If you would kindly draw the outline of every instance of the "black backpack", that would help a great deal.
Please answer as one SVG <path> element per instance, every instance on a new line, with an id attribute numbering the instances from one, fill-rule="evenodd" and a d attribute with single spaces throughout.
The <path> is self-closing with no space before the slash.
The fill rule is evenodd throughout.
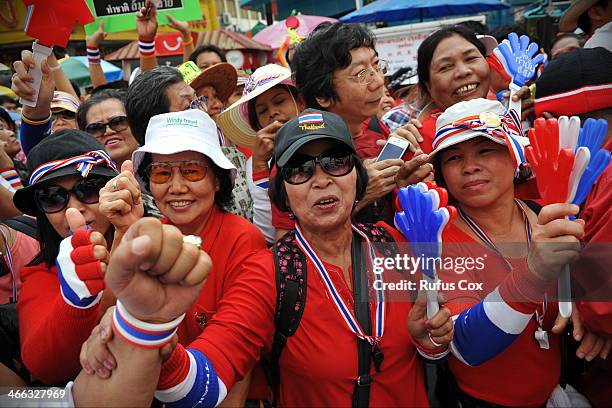
<path id="1" fill-rule="evenodd" d="M 306 257 L 297 244 L 295 238 L 295 229 L 283 236 L 273 247 L 273 252 L 276 274 L 277 297 L 275 319 L 275 331 L 272 348 L 267 365 L 268 377 L 274 391 L 277 396 L 280 378 L 279 361 L 282 351 L 288 340 L 297 330 L 305 307 L 307 286 Z M 353 398 L 353 407 L 369 407 L 369 392 L 372 379 L 370 375 L 370 364 L 373 359 L 377 373 L 384 357 L 378 349 L 373 350 L 367 341 L 355 338 L 358 343 L 358 354 L 359 360 L 357 378 Z M 365 268 L 365 260 L 362 253 L 361 237 L 353 233 L 352 252 L 354 283 L 355 314 L 364 331 L 371 334 L 369 306 L 368 302 L 363 302 L 359 293 L 367 293 L 367 279 L 363 279 L 365 274 L 357 273 L 357 268 Z M 392 257 L 399 252 L 394 239 L 384 228 L 370 224 L 356 223 L 357 229 L 366 235 L 372 244 L 393 244 L 376 246 L 381 256 Z"/>

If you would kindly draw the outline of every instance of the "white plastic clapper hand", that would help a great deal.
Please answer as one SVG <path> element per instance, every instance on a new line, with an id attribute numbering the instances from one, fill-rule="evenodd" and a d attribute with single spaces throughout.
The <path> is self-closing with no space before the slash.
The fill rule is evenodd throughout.
<path id="1" fill-rule="evenodd" d="M 35 92 L 34 96 L 32 100 L 28 100 L 20 97 L 20 103 L 27 106 L 36 107 L 41 81 L 42 76 L 41 67 L 42 61 L 46 58 L 50 56 L 53 49 L 52 47 L 48 47 L 38 43 L 35 41 L 32 45 L 33 56 L 35 67 L 29 71 L 30 75 L 33 77 L 33 81 L 31 85 Z"/>

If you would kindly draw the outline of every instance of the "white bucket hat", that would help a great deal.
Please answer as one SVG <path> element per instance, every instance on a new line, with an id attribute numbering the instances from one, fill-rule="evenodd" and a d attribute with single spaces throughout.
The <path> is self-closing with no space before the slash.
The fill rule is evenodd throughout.
<path id="1" fill-rule="evenodd" d="M 245 86 L 242 97 L 220 114 L 217 118 L 217 123 L 225 135 L 236 144 L 247 147 L 254 147 L 256 133 L 249 121 L 248 102 L 275 86 L 281 84 L 295 86 L 291 79 L 291 71 L 284 67 L 274 64 L 269 64 L 257 69 L 250 77 Z"/>
<path id="2" fill-rule="evenodd" d="M 132 156 L 133 165 L 136 172 L 136 177 L 143 189 L 148 190 L 145 181 L 141 178 L 139 169 L 146 153 L 164 154 L 169 155 L 186 151 L 192 151 L 201 153 L 207 157 L 219 168 L 231 171 L 232 185 L 236 172 L 236 167 L 224 155 L 220 145 L 215 122 L 203 111 L 194 109 L 167 113 L 153 116 L 150 120 L 146 132 L 144 145 L 135 151 Z"/>
<path id="3" fill-rule="evenodd" d="M 514 114 L 506 114 L 505 109 L 500 102 L 481 98 L 460 102 L 446 109 L 438 118 L 436 122 L 436 133 L 432 144 L 433 150 L 430 157 L 449 147 L 466 141 L 476 137 L 485 137 L 497 143 L 507 146 L 517 168 L 525 162 L 524 147 L 529 144 L 529 139 L 522 136 L 522 131 L 520 125 L 520 118 L 516 118 Z"/>

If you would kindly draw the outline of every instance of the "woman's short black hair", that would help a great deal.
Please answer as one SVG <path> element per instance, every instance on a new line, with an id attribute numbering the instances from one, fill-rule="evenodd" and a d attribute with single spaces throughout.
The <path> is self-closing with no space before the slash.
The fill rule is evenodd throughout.
<path id="1" fill-rule="evenodd" d="M 93 106 L 106 100 L 113 99 L 118 99 L 125 107 L 126 99 L 126 91 L 117 89 L 107 89 L 96 93 L 93 95 L 86 101 L 80 105 L 77 111 L 76 116 L 77 122 L 79 129 L 84 131 L 88 124 L 86 118 L 88 112 Z"/>
<path id="2" fill-rule="evenodd" d="M 168 113 L 170 109 L 170 101 L 165 92 L 168 87 L 184 80 L 181 74 L 175 67 L 160 66 L 151 70 L 140 73 L 129 87 L 127 93 L 126 110 L 132 134 L 140 145 L 144 145 L 146 131 L 150 118 L 159 114 Z"/>
<path id="3" fill-rule="evenodd" d="M 457 35 L 462 37 L 467 41 L 473 44 L 480 52 L 484 57 L 486 54 L 486 48 L 478 39 L 472 30 L 464 26 L 455 25 L 439 29 L 426 38 L 421 44 L 418 49 L 417 62 L 417 71 L 419 80 L 418 84 L 419 88 L 423 95 L 429 95 L 427 87 L 430 80 L 430 67 L 434 52 L 439 44 L 445 39 Z"/>
<path id="4" fill-rule="evenodd" d="M 335 71 L 348 67 L 351 63 L 351 50 L 364 47 L 374 49 L 374 37 L 371 31 L 361 25 L 336 22 L 336 23 L 323 22 L 309 36 L 296 47 L 291 61 L 291 65 L 297 88 L 303 97 L 307 107 L 322 110 L 326 110 L 318 104 L 317 98 L 326 98 L 334 101 L 338 101 L 338 95 L 335 91 L 333 80 Z"/>
<path id="5" fill-rule="evenodd" d="M 291 211 L 288 204 L 288 199 L 284 181 L 282 175 L 282 168 L 277 167 L 277 172 L 269 186 L 268 193 L 271 201 L 276 207 L 282 211 L 289 212 Z M 359 201 L 364 197 L 368 182 L 368 176 L 367 171 L 360 157 L 353 153 L 352 156 L 357 174 L 356 189 L 356 200 Z"/>
<path id="6" fill-rule="evenodd" d="M 248 113 L 248 117 L 249 123 L 253 130 L 257 131 L 261 130 L 263 126 L 260 124 L 256 113 L 255 104 L 257 97 L 256 97 L 247 102 L 248 106 L 247 109 Z M 275 88 L 282 87 L 286 89 L 291 95 L 296 103 L 301 97 L 297 89 L 292 86 L 279 84 L 271 88 L 267 92 Z"/>
<path id="7" fill-rule="evenodd" d="M 227 211 L 233 203 L 233 187 L 231 175 L 231 170 L 222 169 L 210 161 L 212 166 L 212 169 L 219 183 L 219 190 L 215 192 L 215 198 L 214 200 L 219 209 Z M 146 169 L 152 162 L 152 157 L 151 153 L 145 153 L 141 163 L 136 171 L 145 183 L 146 187 L 146 192 L 150 195 L 150 190 L 149 185 L 150 181 Z"/>
<path id="8" fill-rule="evenodd" d="M 189 60 L 196 63 L 198 56 L 203 53 L 208 52 L 212 52 L 217 54 L 220 58 L 222 62 L 227 62 L 224 52 L 218 47 L 209 43 L 208 45 L 202 45 L 195 49 L 189 56 Z"/>

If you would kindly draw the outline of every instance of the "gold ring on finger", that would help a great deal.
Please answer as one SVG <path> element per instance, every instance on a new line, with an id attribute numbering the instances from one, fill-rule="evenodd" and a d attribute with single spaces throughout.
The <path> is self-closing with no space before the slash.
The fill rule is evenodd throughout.
<path id="1" fill-rule="evenodd" d="M 187 236 L 183 236 L 183 242 L 186 243 L 195 245 L 198 249 L 201 249 L 201 244 L 202 246 L 203 241 L 201 237 L 196 235 L 185 235 Z"/>

